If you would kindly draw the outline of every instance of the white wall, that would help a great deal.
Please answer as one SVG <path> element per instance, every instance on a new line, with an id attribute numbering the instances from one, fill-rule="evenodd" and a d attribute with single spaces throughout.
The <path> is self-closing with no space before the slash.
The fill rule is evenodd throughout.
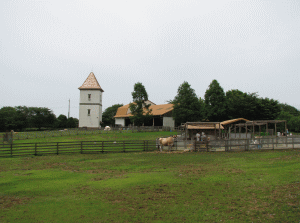
<path id="1" fill-rule="evenodd" d="M 175 119 L 174 121 L 173 117 L 163 117 L 163 126 L 168 127 L 175 127 Z"/>
<path id="2" fill-rule="evenodd" d="M 102 92 L 99 90 L 80 90 L 80 103 L 100 103 L 102 106 Z M 91 94 L 91 100 L 88 100 L 88 94 Z"/>
<path id="3" fill-rule="evenodd" d="M 120 125 L 125 126 L 125 118 L 115 118 L 115 123 L 116 125 Z"/>
<path id="4" fill-rule="evenodd" d="M 100 127 L 100 123 L 102 120 L 102 92 L 99 90 L 80 90 L 80 94 L 79 115 L 79 127 L 99 128 Z M 90 109 L 91 110 L 90 115 L 88 115 L 88 109 Z M 89 101 L 88 94 L 91 94 L 91 98 Z"/>
<path id="5" fill-rule="evenodd" d="M 100 126 L 101 117 L 100 114 L 100 106 L 96 105 L 80 105 L 79 114 L 79 127 L 80 127 L 99 128 Z M 90 109 L 90 115 L 88 115 L 88 109 Z"/>

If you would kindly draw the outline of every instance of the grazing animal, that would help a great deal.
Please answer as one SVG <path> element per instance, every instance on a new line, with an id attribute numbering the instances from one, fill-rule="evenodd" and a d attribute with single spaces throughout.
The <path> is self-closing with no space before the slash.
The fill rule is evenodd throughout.
<path id="1" fill-rule="evenodd" d="M 110 131 L 111 130 L 110 126 L 106 126 L 104 129 L 104 131 Z"/>
<path id="2" fill-rule="evenodd" d="M 170 151 L 174 143 L 174 137 L 170 137 L 166 138 L 159 138 L 160 150 L 162 153 L 163 146 L 168 146 L 169 150 Z"/>

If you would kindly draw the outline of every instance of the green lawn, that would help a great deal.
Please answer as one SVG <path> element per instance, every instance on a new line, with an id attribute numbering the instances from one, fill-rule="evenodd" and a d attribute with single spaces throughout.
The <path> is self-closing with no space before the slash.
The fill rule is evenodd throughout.
<path id="1" fill-rule="evenodd" d="M 227 153 L 223 152 L 209 153 L 163 153 L 153 152 L 100 154 L 94 155 L 63 155 L 11 158 L 0 158 L 0 222 L 298 222 L 300 218 L 300 150 L 295 150 L 281 151 L 245 152 Z"/>
<path id="2" fill-rule="evenodd" d="M 14 140 L 14 143 L 29 143 L 50 142 L 60 142 L 81 141 L 111 141 L 118 140 L 116 141 L 131 140 L 154 140 L 159 137 L 162 137 L 169 136 L 177 134 L 177 132 L 159 131 L 161 132 L 136 132 L 132 133 L 131 131 L 113 131 L 109 132 L 106 132 L 98 134 L 89 134 L 87 135 L 83 134 L 75 135 L 67 136 L 69 135 L 64 136 L 60 136 L 50 137 L 48 136 L 44 138 L 43 137 L 30 139 L 18 140 Z"/>

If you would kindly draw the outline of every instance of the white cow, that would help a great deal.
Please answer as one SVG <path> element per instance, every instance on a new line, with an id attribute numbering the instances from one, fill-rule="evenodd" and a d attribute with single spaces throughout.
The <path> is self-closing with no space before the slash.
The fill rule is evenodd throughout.
<path id="1" fill-rule="evenodd" d="M 111 130 L 110 126 L 106 126 L 104 129 L 104 131 L 110 131 Z"/>
<path id="2" fill-rule="evenodd" d="M 161 152 L 162 152 L 163 146 L 168 146 L 169 150 L 169 152 L 174 144 L 174 135 L 173 137 L 163 138 L 159 138 L 159 142 L 160 146 L 159 147 Z"/>

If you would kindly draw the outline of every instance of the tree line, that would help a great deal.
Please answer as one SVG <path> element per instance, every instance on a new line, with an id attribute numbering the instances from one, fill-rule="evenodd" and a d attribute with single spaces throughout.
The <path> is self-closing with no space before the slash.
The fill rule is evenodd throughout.
<path id="1" fill-rule="evenodd" d="M 172 114 L 177 126 L 186 122 L 201 122 L 205 121 L 210 122 L 219 122 L 232 119 L 243 118 L 250 120 L 286 120 L 290 131 L 300 131 L 300 111 L 289 105 L 280 103 L 276 100 L 268 98 L 262 98 L 256 93 L 248 93 L 235 89 L 225 92 L 217 80 L 213 80 L 208 87 L 203 98 L 198 98 L 194 89 L 192 89 L 189 83 L 185 81 L 179 87 L 176 95 L 173 100 L 169 100 L 168 103 L 172 103 L 174 105 L 173 114 Z M 134 86 L 134 90 L 132 93 L 133 99 L 133 103 L 130 104 L 130 108 L 134 116 L 129 118 L 137 125 L 141 125 L 151 118 L 151 111 L 145 103 L 148 99 L 148 95 L 143 84 L 138 82 Z M 107 125 L 114 125 L 114 117 L 117 111 L 118 107 L 123 106 L 122 104 L 117 104 L 106 109 L 103 114 L 103 121 Z M 277 126 L 283 130 L 284 130 L 284 124 Z"/>
<path id="2" fill-rule="evenodd" d="M 42 128 L 46 129 L 69 128 L 74 128 L 78 127 L 78 119 L 71 117 L 67 118 L 66 116 L 61 114 L 57 118 L 51 109 L 43 107 L 31 107 L 21 106 L 11 107 L 7 106 L 0 109 L 0 131 L 14 130 L 15 131 L 22 131 L 30 129 L 36 129 L 41 130 Z"/>
<path id="3" fill-rule="evenodd" d="M 192 89 L 189 83 L 185 81 L 178 87 L 177 94 L 174 99 L 167 102 L 174 104 L 173 115 L 177 126 L 186 122 L 220 122 L 226 120 L 238 118 L 244 118 L 250 120 L 286 120 L 290 131 L 300 132 L 300 111 L 294 107 L 286 104 L 282 104 L 273 99 L 259 97 L 258 93 L 248 93 L 235 89 L 225 92 L 217 80 L 213 80 L 208 87 L 203 98 L 197 96 L 194 89 Z M 13 130 L 21 131 L 30 128 L 35 128 L 39 129 L 44 128 L 51 129 L 56 128 L 73 128 L 78 127 L 78 119 L 72 117 L 68 118 L 64 115 L 56 117 L 52 110 L 44 107 L 34 107 L 19 106 L 15 107 L 2 107 L 0 110 L 0 131 Z M 134 85 L 134 91 L 132 92 L 133 102 L 129 105 L 132 113 L 131 121 L 137 125 L 141 125 L 147 122 L 147 120 L 152 118 L 149 106 L 145 103 L 148 99 L 148 94 L 143 84 L 139 82 Z M 123 104 L 116 104 L 107 108 L 103 113 L 102 122 L 101 126 L 112 126 L 115 122 L 114 117 L 119 107 L 123 106 Z M 284 125 L 278 127 L 284 129 Z"/>

